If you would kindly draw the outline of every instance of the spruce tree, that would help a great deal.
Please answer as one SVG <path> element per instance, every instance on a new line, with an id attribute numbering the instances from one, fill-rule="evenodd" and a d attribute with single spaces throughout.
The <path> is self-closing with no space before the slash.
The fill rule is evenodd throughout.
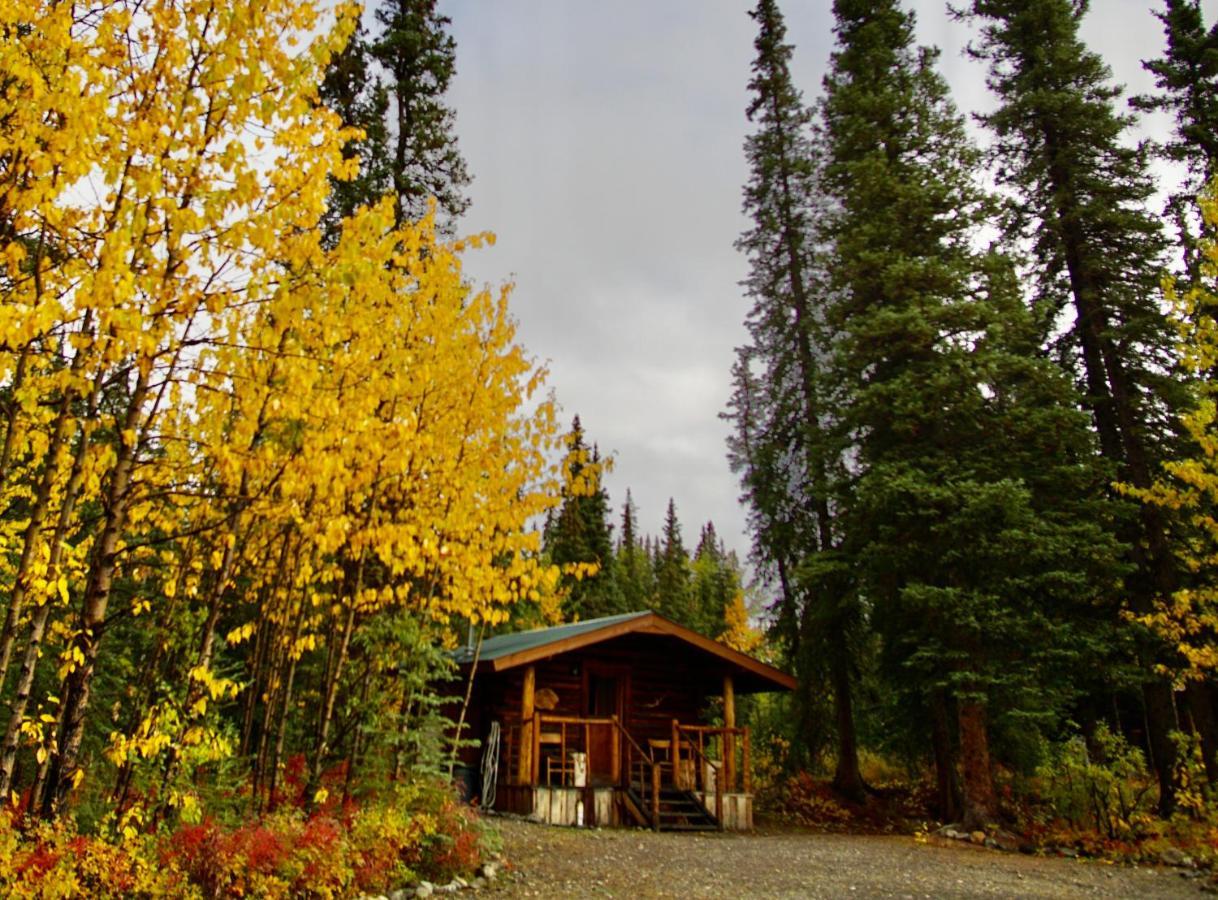
<path id="1" fill-rule="evenodd" d="M 435 197 L 439 229 L 447 233 L 470 204 L 463 191 L 471 181 L 455 135 L 455 115 L 444 99 L 455 70 L 456 44 L 448 30 L 452 20 L 437 11 L 437 0 L 382 0 L 374 9 L 375 33 L 369 38 L 361 26 L 343 52 L 331 61 L 321 92 L 322 103 L 340 115 L 345 125 L 361 128 L 366 136 L 347 145 L 346 156 L 360 156 L 360 172 L 353 181 L 335 183 L 325 223 L 332 241 L 341 217 L 361 205 L 374 203 L 387 193 L 394 195 L 396 221 L 417 220 L 427 213 L 430 199 Z"/>
<path id="2" fill-rule="evenodd" d="M 1185 178 L 1168 200 L 1168 211 L 1176 223 L 1181 237 L 1184 265 L 1191 281 L 1197 281 L 1202 258 L 1198 244 L 1202 221 L 1196 213 L 1196 198 L 1218 172 L 1218 24 L 1206 30 L 1200 0 L 1164 0 L 1164 9 L 1156 14 L 1165 26 L 1166 50 L 1162 58 L 1143 62 L 1143 66 L 1155 76 L 1159 93 L 1133 99 L 1134 106 L 1144 110 L 1162 110 L 1172 113 L 1175 119 L 1175 137 L 1161 145 L 1164 157 L 1185 167 Z"/>
<path id="3" fill-rule="evenodd" d="M 680 624 L 693 628 L 695 617 L 691 602 L 689 554 L 684 545 L 674 500 L 670 498 L 666 511 L 663 534 L 655 555 L 655 586 L 657 611 Z"/>
<path id="4" fill-rule="evenodd" d="M 345 48 L 331 60 L 319 91 L 321 102 L 339 116 L 345 125 L 362 129 L 363 136 L 348 142 L 343 149 L 344 159 L 360 158 L 359 173 L 351 180 L 331 179 L 331 193 L 322 223 L 328 246 L 337 242 L 341 221 L 361 206 L 374 203 L 390 191 L 392 184 L 388 132 L 386 119 L 389 101 L 386 89 L 374 72 L 366 32 L 360 24 Z"/>
<path id="5" fill-rule="evenodd" d="M 437 11 L 437 0 L 383 0 L 374 14 L 381 30 L 369 51 L 387 72 L 389 81 L 393 187 L 398 221 L 420 218 L 427 210 L 428 200 L 434 196 L 438 209 L 437 222 L 447 231 L 470 204 L 463 192 L 470 179 L 454 133 L 455 115 L 443 98 L 455 73 L 455 42 L 448 30 L 451 20 Z"/>
<path id="6" fill-rule="evenodd" d="M 621 598 L 622 612 L 640 611 L 648 608 L 654 592 L 653 583 L 653 572 L 648 552 L 638 534 L 637 513 L 630 490 L 628 488 L 622 508 L 620 535 L 614 556 L 615 566 L 615 578 Z"/>
<path id="7" fill-rule="evenodd" d="M 572 431 L 565 437 L 567 448 L 563 464 L 564 479 L 561 506 L 547 521 L 544 533 L 544 549 L 552 563 L 565 568 L 560 584 L 566 595 L 563 604 L 564 618 L 568 620 L 595 618 L 623 611 L 614 575 L 613 553 L 608 494 L 601 483 L 605 465 L 596 446 L 587 444 L 579 415 L 573 418 Z"/>
<path id="8" fill-rule="evenodd" d="M 1122 140 L 1131 121 L 1113 108 L 1121 90 L 1110 83 L 1110 70 L 1079 38 L 1079 21 L 1087 5 L 1065 0 L 972 0 L 971 13 L 983 26 L 976 54 L 990 63 L 989 85 L 998 98 L 998 109 L 983 118 L 995 135 L 999 179 L 1015 196 L 1007 233 L 1031 244 L 1037 303 L 1045 323 L 1066 322 L 1057 344 L 1067 369 L 1076 374 L 1104 456 L 1120 481 L 1146 490 L 1177 444 L 1176 420 L 1184 404 L 1180 385 L 1174 378 L 1174 336 L 1159 301 L 1165 242 L 1160 222 L 1145 209 L 1153 191 L 1144 148 L 1132 148 Z M 1150 614 L 1156 597 L 1169 597 L 1180 581 L 1165 510 L 1145 505 L 1120 528 L 1135 569 L 1126 586 L 1130 611 L 1139 616 Z M 1152 759 L 1159 775 L 1161 813 L 1174 810 L 1176 751 L 1170 735 L 1177 727 L 1170 683 L 1155 670 L 1171 661 L 1153 638 L 1144 635 L 1141 653 L 1145 680 L 1142 686 Z"/>
<path id="9" fill-rule="evenodd" d="M 823 381 L 824 362 L 832 350 L 831 333 L 823 314 L 828 292 L 825 265 L 828 252 L 823 235 L 828 206 L 819 184 L 820 160 L 813 138 L 812 115 L 792 81 L 785 23 L 775 0 L 760 0 L 751 14 L 758 26 L 747 116 L 757 129 L 744 144 L 751 175 L 744 191 L 744 211 L 754 222 L 736 245 L 749 258 L 750 272 L 744 286 L 753 303 L 746 322 L 750 342 L 740 349 L 733 371 L 734 391 L 726 417 L 734 424 L 728 455 L 744 486 L 759 571 L 777 585 L 776 632 L 799 677 L 797 754 L 806 765 L 824 743 L 828 728 L 822 717 L 823 695 L 833 694 L 837 747 L 836 788 L 856 800 L 864 799 L 864 786 L 858 765 L 853 708 L 853 674 L 861 617 L 849 568 L 840 557 L 833 513 L 834 484 L 839 481 L 841 448 L 832 441 L 830 408 Z"/>
<path id="10" fill-rule="evenodd" d="M 854 487 L 842 529 L 883 642 L 892 687 L 928 709 L 942 702 L 953 708 L 963 779 L 963 820 L 970 825 L 992 820 L 998 813 L 990 766 L 995 737 L 1057 724 L 1070 697 L 1069 672 L 1085 658 L 1087 610 L 1112 583 L 1114 544 L 1102 528 L 1107 509 L 1093 499 L 1102 475 L 1092 464 L 1092 438 L 1068 378 L 1040 353 L 1040 330 L 1022 302 L 1010 260 L 977 246 L 994 206 L 980 184 L 981 160 L 936 68 L 937 50 L 915 46 L 913 17 L 894 0 L 835 0 L 837 51 L 833 54 L 823 107 L 827 148 L 825 183 L 838 205 L 831 226 L 835 301 L 829 317 L 839 332 L 832 376 L 841 393 L 841 430 L 853 440 Z M 934 742 L 941 786 L 950 786 L 950 745 Z M 952 811 L 954 797 L 940 797 L 940 808 Z"/>
<path id="11" fill-rule="evenodd" d="M 741 576 L 733 555 L 727 552 L 712 523 L 708 521 L 702 530 L 691 564 L 691 605 L 694 615 L 694 628 L 704 635 L 718 639 L 727 628 L 727 609 L 741 592 Z"/>

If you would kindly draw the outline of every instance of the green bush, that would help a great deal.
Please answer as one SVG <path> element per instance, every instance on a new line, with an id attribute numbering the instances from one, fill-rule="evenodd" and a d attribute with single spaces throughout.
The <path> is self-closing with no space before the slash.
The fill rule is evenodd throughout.
<path id="1" fill-rule="evenodd" d="M 1112 840 L 1127 840 L 1140 838 L 1154 821 L 1155 782 L 1148 769 L 1142 752 L 1101 723 L 1089 742 L 1078 736 L 1051 747 L 1046 761 L 1037 772 L 1041 796 L 1053 815 L 1066 821 L 1076 831 L 1094 831 Z"/>

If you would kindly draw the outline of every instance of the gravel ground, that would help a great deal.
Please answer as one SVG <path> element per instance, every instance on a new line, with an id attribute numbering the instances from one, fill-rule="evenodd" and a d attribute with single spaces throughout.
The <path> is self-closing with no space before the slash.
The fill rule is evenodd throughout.
<path id="1" fill-rule="evenodd" d="M 613 830 L 561 828 L 496 817 L 494 824 L 501 830 L 508 870 L 495 884 L 494 893 L 509 897 L 724 898 L 834 897 L 937 898 L 1014 898 L 1127 897 L 1142 900 L 1201 896 L 1202 879 L 1182 878 L 1181 870 L 1116 866 L 1087 861 L 1010 854 L 937 839 L 922 844 L 909 837 L 839 835 L 793 832 L 693 835 L 619 829 Z"/>

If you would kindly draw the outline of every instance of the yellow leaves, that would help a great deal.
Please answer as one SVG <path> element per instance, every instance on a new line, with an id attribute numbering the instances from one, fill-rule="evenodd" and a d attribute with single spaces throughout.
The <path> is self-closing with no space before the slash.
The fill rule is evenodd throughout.
<path id="1" fill-rule="evenodd" d="M 240 686 L 237 682 L 227 679 L 215 677 L 206 666 L 196 666 L 189 671 L 188 679 L 202 687 L 210 698 L 214 700 L 236 697 L 240 690 Z M 206 702 L 198 712 L 200 715 L 206 708 Z"/>
<path id="2" fill-rule="evenodd" d="M 1181 416 L 1181 422 L 1192 440 L 1195 457 L 1168 461 L 1164 466 L 1164 476 L 1147 490 L 1119 484 L 1121 492 L 1178 513 L 1195 530 L 1182 541 L 1181 561 L 1196 576 L 1197 584 L 1157 600 L 1153 612 L 1137 618 L 1171 644 L 1188 666 L 1177 674 L 1182 680 L 1208 677 L 1218 670 L 1218 629 L 1218 584 L 1211 573 L 1218 571 L 1218 519 L 1214 512 L 1218 499 L 1218 386 L 1212 377 L 1218 364 L 1218 298 L 1214 282 L 1218 260 L 1218 242 L 1212 237 L 1218 224 L 1217 181 L 1203 195 L 1199 202 L 1211 236 L 1202 242 L 1201 251 L 1208 263 L 1201 280 L 1182 295 L 1170 278 L 1164 285 L 1165 295 L 1174 308 L 1182 367 L 1193 376 L 1197 397 L 1194 406 Z"/>
<path id="3" fill-rule="evenodd" d="M 235 646 L 240 644 L 249 639 L 254 633 L 256 626 L 256 622 L 249 622 L 244 625 L 238 627 L 230 631 L 225 638 L 226 642 L 231 646 Z"/>

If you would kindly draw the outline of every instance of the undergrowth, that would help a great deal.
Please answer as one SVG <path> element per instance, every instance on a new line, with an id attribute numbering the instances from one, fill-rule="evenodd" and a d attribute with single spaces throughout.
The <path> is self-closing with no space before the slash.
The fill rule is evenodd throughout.
<path id="1" fill-rule="evenodd" d="M 245 897 L 270 898 L 339 898 L 382 893 L 420 879 L 446 881 L 457 875 L 470 874 L 480 863 L 488 843 L 476 815 L 437 784 L 425 783 L 401 787 L 358 803 L 329 801 L 310 811 L 303 805 L 288 805 L 251 821 L 227 823 L 205 815 L 198 821 L 147 832 L 103 826 L 94 834 L 80 834 L 71 820 L 25 826 L 14 812 L 0 813 L 0 896 L 15 898 L 189 898 L 193 900 Z"/>

